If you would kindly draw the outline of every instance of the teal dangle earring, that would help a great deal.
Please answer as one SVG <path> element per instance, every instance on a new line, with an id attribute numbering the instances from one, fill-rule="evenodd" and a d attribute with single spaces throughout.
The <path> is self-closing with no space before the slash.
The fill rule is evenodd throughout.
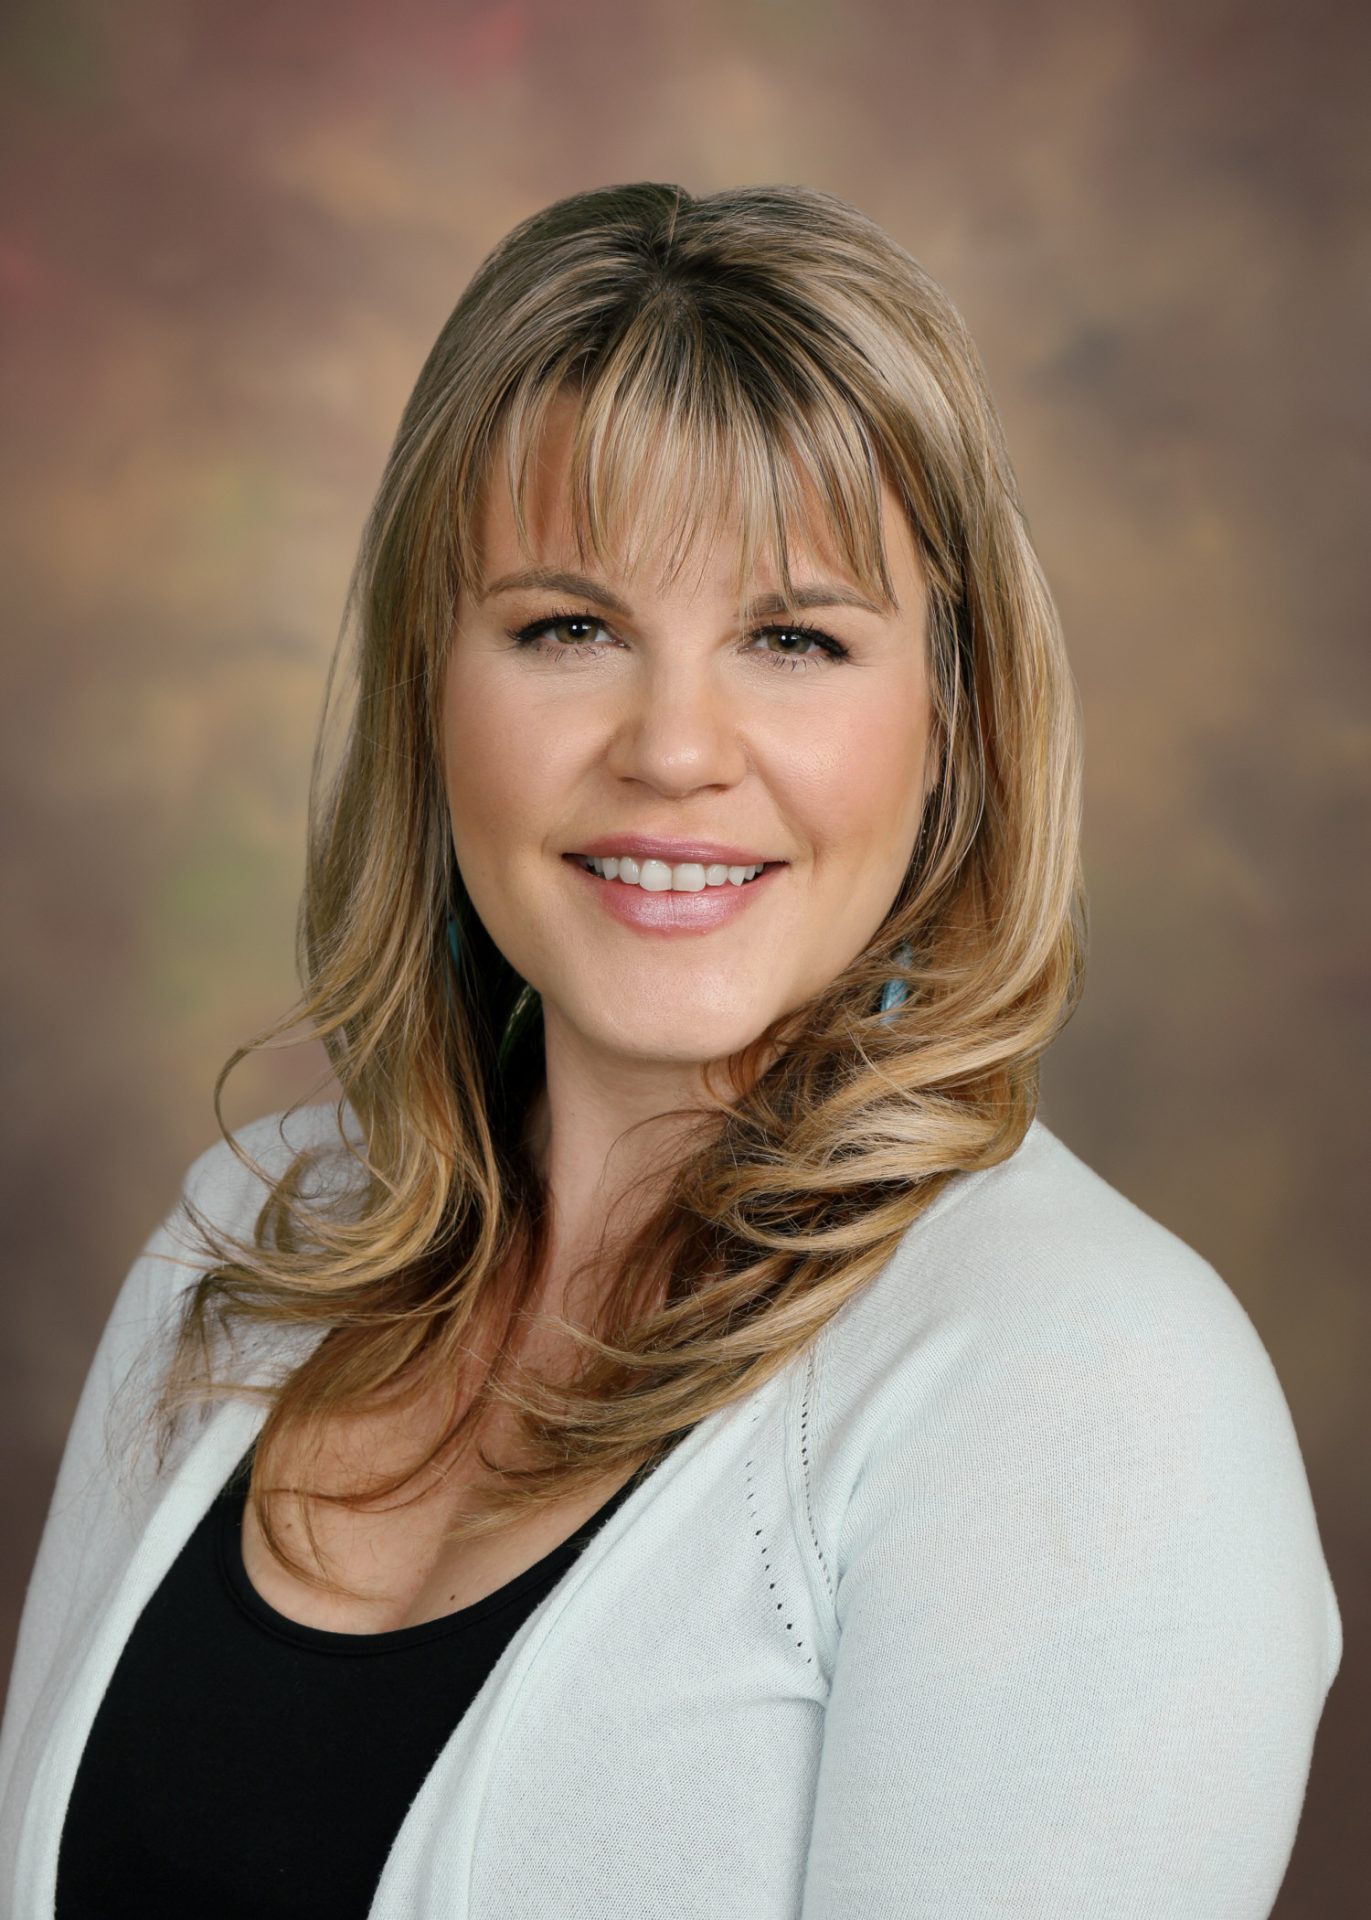
<path id="1" fill-rule="evenodd" d="M 900 977 L 891 977 L 883 987 L 879 1003 L 879 1011 L 883 1024 L 892 1025 L 897 1010 L 907 999 L 907 987 Z M 894 959 L 899 966 L 908 968 L 912 960 L 912 952 L 908 941 L 901 940 L 895 950 Z M 921 826 L 915 851 L 917 855 L 923 847 L 928 829 L 928 821 L 926 816 Z"/>
<path id="2" fill-rule="evenodd" d="M 892 1025 L 896 1011 L 907 1000 L 907 989 L 904 981 L 898 977 L 893 977 L 884 984 L 879 1005 L 883 1024 Z M 901 941 L 895 952 L 895 960 L 902 966 L 908 966 L 913 956 L 908 941 Z"/>

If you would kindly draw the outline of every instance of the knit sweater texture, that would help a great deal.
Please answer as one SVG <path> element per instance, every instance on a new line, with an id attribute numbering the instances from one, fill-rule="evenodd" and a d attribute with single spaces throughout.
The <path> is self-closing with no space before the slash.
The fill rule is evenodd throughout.
<path id="1" fill-rule="evenodd" d="M 801 1354 L 759 1389 L 704 1418 L 630 1494 L 510 1641 L 409 1806 L 376 1890 L 371 1920 L 610 1920 L 1145 1920 L 1266 1920 L 1294 1845 L 1318 1723 L 1343 1650 L 1340 1618 L 1290 1411 L 1264 1344 L 1234 1293 L 1205 1258 L 1119 1193 L 1036 1118 L 1008 1160 L 952 1178 L 884 1265 Z M 119 1290 L 80 1395 L 29 1584 L 0 1733 L 0 1910 L 12 1920 L 52 1920 L 61 1822 L 88 1731 L 133 1623 L 263 1422 L 266 1405 L 232 1398 L 192 1419 L 162 1471 L 131 1440 L 168 1349 L 178 1294 L 199 1269 L 179 1201 L 142 1249 Z M 220 1223 L 248 1234 L 265 1189 L 220 1140 L 190 1167 L 183 1191 Z M 255 1120 L 236 1137 L 270 1177 L 303 1142 L 337 1142 L 334 1108 L 325 1104 Z M 278 1381 L 322 1333 L 275 1329 L 244 1342 L 247 1378 Z"/>

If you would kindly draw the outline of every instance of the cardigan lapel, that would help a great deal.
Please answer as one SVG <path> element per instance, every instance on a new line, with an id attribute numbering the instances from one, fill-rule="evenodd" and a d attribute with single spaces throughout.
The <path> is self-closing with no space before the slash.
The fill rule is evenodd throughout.
<path id="1" fill-rule="evenodd" d="M 5 1813 L 6 1844 L 12 1844 L 16 1920 L 54 1920 L 61 1834 L 75 1778 L 94 1719 L 137 1619 L 264 1423 L 268 1409 L 265 1402 L 232 1399 L 214 1408 L 178 1464 L 149 1488 L 149 1500 L 119 1528 L 107 1527 L 108 1514 L 94 1515 L 77 1597 L 41 1693 L 18 1745 Z M 310 1328 L 276 1332 L 275 1342 L 258 1348 L 239 1377 L 259 1386 L 278 1379 L 283 1365 L 298 1365 L 325 1330 Z M 111 1503 L 122 1497 L 111 1489 Z"/>
<path id="2" fill-rule="evenodd" d="M 62 1827 L 79 1763 L 93 1722 L 122 1651 L 139 1616 L 265 1418 L 266 1407 L 237 1400 L 219 1408 L 161 1490 L 123 1567 L 112 1579 L 89 1582 L 66 1637 L 67 1658 L 53 1674 L 57 1683 L 36 1712 L 24 1745 L 38 1756 L 20 1821 L 15 1869 L 16 1915 L 28 1920 L 50 1920 L 55 1910 L 58 1853 Z M 26 1775 L 22 1751 L 15 1769 L 15 1787 Z"/>
<path id="3" fill-rule="evenodd" d="M 539 1660 L 555 1659 L 558 1628 L 578 1608 L 596 1603 L 596 1577 L 611 1578 L 606 1562 L 652 1500 L 662 1497 L 724 1426 L 751 1410 L 763 1396 L 786 1391 L 789 1369 L 783 1369 L 754 1392 L 705 1416 L 627 1497 L 511 1639 L 435 1761 L 396 1834 L 369 1911 L 368 1920 L 471 1920 L 472 1882 L 494 1759 L 505 1738 L 518 1738 L 516 1708 Z M 631 1571 L 633 1554 L 627 1544 L 619 1552 L 618 1566 Z"/>

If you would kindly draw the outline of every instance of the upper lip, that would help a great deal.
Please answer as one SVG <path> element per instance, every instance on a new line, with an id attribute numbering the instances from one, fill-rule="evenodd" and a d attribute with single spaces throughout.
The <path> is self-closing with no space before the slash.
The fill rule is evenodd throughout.
<path id="1" fill-rule="evenodd" d="M 598 858 L 626 855 L 636 858 L 655 858 L 670 864 L 693 862 L 733 865 L 781 864 L 758 852 L 730 844 L 700 840 L 679 840 L 657 836 L 629 833 L 603 835 L 569 851 L 576 855 Z"/>

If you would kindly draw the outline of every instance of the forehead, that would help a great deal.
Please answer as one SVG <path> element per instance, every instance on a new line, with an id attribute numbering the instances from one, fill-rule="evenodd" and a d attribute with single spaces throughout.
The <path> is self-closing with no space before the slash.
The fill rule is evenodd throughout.
<path id="1" fill-rule="evenodd" d="M 744 507 L 726 485 L 705 499 L 689 480 L 643 488 L 644 510 L 636 512 L 634 488 L 624 488 L 617 519 L 611 512 L 594 530 L 577 510 L 572 487 L 572 446 L 580 408 L 574 396 L 559 395 L 550 405 L 542 433 L 530 444 L 522 494 L 522 536 L 503 445 L 491 457 L 480 494 L 473 553 L 481 593 L 502 576 L 536 567 L 596 574 L 646 590 L 747 591 L 748 585 L 774 587 L 782 580 L 770 511 L 756 514 L 751 574 L 742 575 Z M 798 506 L 785 517 L 788 568 L 797 581 L 816 576 L 863 590 L 872 601 L 885 601 L 878 581 L 860 581 L 847 562 L 811 475 L 796 462 L 790 467 Z M 898 605 L 923 583 L 917 545 L 896 491 L 882 474 L 878 507 L 881 541 Z"/>

